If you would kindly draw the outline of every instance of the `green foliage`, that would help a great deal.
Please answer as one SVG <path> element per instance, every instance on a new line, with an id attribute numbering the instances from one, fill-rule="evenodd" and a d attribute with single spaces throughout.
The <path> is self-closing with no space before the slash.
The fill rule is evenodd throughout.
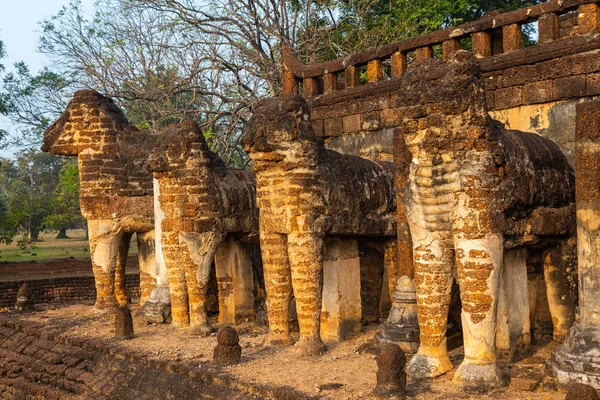
<path id="1" fill-rule="evenodd" d="M 8 211 L 7 200 L 6 196 L 2 193 L 0 193 L 0 244 L 7 244 L 11 243 L 13 239 L 17 232 L 16 225 Z"/>
<path id="2" fill-rule="evenodd" d="M 4 96 L 0 92 L 0 115 L 6 114 L 7 112 Z M 7 134 L 6 130 L 0 129 L 0 149 L 6 147 L 6 143 L 5 141 Z M 6 56 L 6 51 L 5 53 L 4 45 L 2 41 L 0 41 L 0 60 Z M 3 73 L 5 69 L 3 64 L 0 63 L 0 73 Z"/>
<path id="3" fill-rule="evenodd" d="M 314 1 L 309 3 L 321 9 L 321 15 L 332 15 L 330 19 L 322 18 L 308 22 L 300 33 L 300 36 L 315 37 L 319 39 L 311 41 L 300 40 L 306 45 L 298 51 L 315 62 L 323 61 L 354 53 L 365 49 L 379 46 L 481 18 L 484 14 L 497 9 L 508 11 L 538 3 L 538 0 L 495 0 L 491 1 L 475 0 L 351 0 Z"/>
<path id="4" fill-rule="evenodd" d="M 56 73 L 46 68 L 37 74 L 33 76 L 25 63 L 19 62 L 14 64 L 15 71 L 7 74 L 2 81 L 2 90 L 0 96 L 3 100 L 6 114 L 13 123 L 18 127 L 19 135 L 12 138 L 12 145 L 21 146 L 37 146 L 41 139 L 43 131 L 60 115 L 66 105 L 66 94 L 70 81 L 65 78 L 65 74 Z"/>
<path id="5" fill-rule="evenodd" d="M 24 150 L 18 153 L 15 160 L 2 159 L 0 166 L 0 190 L 6 201 L 7 216 L 10 223 L 9 227 L 13 232 L 18 229 L 25 234 L 30 241 L 36 240 L 39 232 L 43 228 L 45 217 L 50 214 L 53 195 L 59 180 L 59 175 L 63 162 L 61 158 L 45 153 L 32 150 Z"/>
<path id="6" fill-rule="evenodd" d="M 58 183 L 55 188 L 50 204 L 50 214 L 44 218 L 44 224 L 49 228 L 59 230 L 65 230 L 69 228 L 78 228 L 84 226 L 85 220 L 81 214 L 79 200 L 79 178 L 77 161 L 69 159 L 65 161 L 60 171 L 58 179 Z"/>

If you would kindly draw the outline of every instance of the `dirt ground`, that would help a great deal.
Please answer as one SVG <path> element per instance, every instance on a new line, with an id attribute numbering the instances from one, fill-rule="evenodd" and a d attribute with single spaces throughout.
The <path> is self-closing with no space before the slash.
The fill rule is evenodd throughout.
<path id="1" fill-rule="evenodd" d="M 310 396 L 326 399 L 369 399 L 374 398 L 371 394 L 376 382 L 375 348 L 372 340 L 379 327 L 373 324 L 363 327 L 363 331 L 343 343 L 329 346 L 329 351 L 320 357 L 299 357 L 292 348 L 278 349 L 266 347 L 267 327 L 248 323 L 236 327 L 243 350 L 241 364 L 223 370 L 237 380 L 253 384 L 261 384 L 273 387 L 292 387 Z M 453 372 L 431 381 L 419 382 L 408 380 L 407 399 L 564 399 L 566 388 L 559 387 L 554 379 L 546 375 L 544 363 L 557 343 L 550 342 L 543 345 L 534 346 L 526 357 L 511 365 L 502 365 L 503 370 L 511 376 L 511 384 L 506 388 L 486 394 L 464 393 L 451 382 Z M 132 306 L 135 324 L 135 338 L 128 341 L 120 341 L 121 345 L 147 357 L 168 360 L 172 362 L 185 361 L 198 362 L 200 367 L 212 363 L 212 355 L 216 340 L 215 333 L 206 337 L 194 335 L 187 329 L 176 330 L 167 325 L 147 325 L 137 314 L 139 307 Z M 47 306 L 34 313 L 17 318 L 25 318 L 49 327 L 59 327 L 64 335 L 111 340 L 114 334 L 113 322 L 110 315 L 94 313 L 92 304 L 79 304 L 59 307 Z M 462 359 L 462 347 L 452 351 L 451 358 L 456 368 Z"/>

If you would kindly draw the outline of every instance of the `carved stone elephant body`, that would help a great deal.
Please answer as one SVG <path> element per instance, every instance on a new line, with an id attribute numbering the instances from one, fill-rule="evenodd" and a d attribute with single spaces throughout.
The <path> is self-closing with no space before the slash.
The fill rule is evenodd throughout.
<path id="1" fill-rule="evenodd" d="M 173 322 L 178 327 L 191 326 L 206 332 L 210 330 L 206 310 L 208 282 L 216 249 L 228 235 L 256 233 L 258 229 L 258 212 L 255 205 L 255 182 L 253 174 L 248 171 L 228 169 L 221 158 L 210 150 L 199 126 L 194 122 L 189 121 L 171 126 L 162 134 L 146 164 L 153 173 L 158 185 L 158 201 L 164 214 L 161 224 L 161 244 L 167 268 L 171 298 Z"/>
<path id="2" fill-rule="evenodd" d="M 96 288 L 96 310 L 109 310 L 117 304 L 124 305 L 130 300 L 125 286 L 125 267 L 130 241 L 134 232 L 137 236 L 139 251 L 141 297 L 140 304 L 144 304 L 156 283 L 159 273 L 156 267 L 155 255 L 153 197 L 152 176 L 143 166 L 156 138 L 155 134 L 140 131 L 128 122 L 122 112 L 111 99 L 91 90 L 83 90 L 75 93 L 62 116 L 45 131 L 43 150 L 57 155 L 78 157 L 80 183 L 80 201 L 81 211 L 88 223 L 91 258 Z"/>
<path id="3" fill-rule="evenodd" d="M 300 341 L 296 344 L 302 353 L 314 354 L 322 352 L 325 348 L 319 336 L 325 235 L 373 236 L 388 237 L 393 246 L 396 227 L 393 181 L 393 166 L 389 163 L 377 163 L 358 157 L 346 155 L 325 149 L 322 139 L 316 136 L 309 119 L 306 102 L 299 95 L 286 95 L 280 98 L 266 100 L 259 104 L 243 135 L 242 142 L 252 161 L 257 181 L 257 205 L 259 209 L 259 227 L 266 288 L 271 343 L 288 344 L 292 342 L 289 329 L 289 305 L 293 288 L 300 327 Z"/>
<path id="4" fill-rule="evenodd" d="M 575 300 L 574 268 L 555 258 L 558 253 L 569 251 L 562 247 L 573 230 L 574 174 L 564 155 L 554 143 L 535 134 L 508 130 L 487 115 L 481 80 L 476 61 L 465 53 L 460 53 L 447 63 L 428 61 L 412 69 L 405 82 L 407 93 L 413 93 L 423 107 L 422 116 L 412 119 L 405 119 L 397 138 L 412 156 L 405 199 L 413 247 L 418 316 L 420 329 L 420 348 L 408 366 L 408 372 L 417 378 L 438 376 L 452 368 L 447 352 L 445 335 L 453 278 L 457 278 L 460 288 L 465 357 L 453 380 L 465 386 L 492 387 L 503 384 L 496 363 L 497 329 L 500 330 L 498 309 L 519 297 L 528 300 L 525 267 L 526 247 L 544 252 L 547 293 L 557 336 L 564 334 L 573 321 Z M 524 290 L 515 290 L 501 282 L 507 280 L 518 283 L 524 279 Z M 516 308 L 508 312 L 521 312 Z"/>

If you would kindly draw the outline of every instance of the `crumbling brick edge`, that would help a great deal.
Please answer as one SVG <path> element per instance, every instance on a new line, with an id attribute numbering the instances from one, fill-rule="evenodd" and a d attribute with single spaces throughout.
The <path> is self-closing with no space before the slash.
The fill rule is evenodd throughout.
<path id="1" fill-rule="evenodd" d="M 301 400 L 310 400 L 320 398 L 297 391 L 290 387 L 271 387 L 255 383 L 243 382 L 229 375 L 210 362 L 201 363 L 201 368 L 197 367 L 198 362 L 182 362 L 178 363 L 167 359 L 150 359 L 130 349 L 125 348 L 117 342 L 102 339 L 60 335 L 64 332 L 60 329 L 53 329 L 34 322 L 14 319 L 14 315 L 0 316 L 0 328 L 8 328 L 12 330 L 51 341 L 58 345 L 65 345 L 77 347 L 108 355 L 115 360 L 127 360 L 134 364 L 142 365 L 148 368 L 180 375 L 195 380 L 199 380 L 208 384 L 214 384 L 224 386 L 253 395 L 270 399 Z"/>

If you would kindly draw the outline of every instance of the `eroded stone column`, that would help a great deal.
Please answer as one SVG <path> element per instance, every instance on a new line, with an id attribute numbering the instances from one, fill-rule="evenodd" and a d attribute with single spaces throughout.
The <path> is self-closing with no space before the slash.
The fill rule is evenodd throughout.
<path id="1" fill-rule="evenodd" d="M 155 224 L 154 234 L 155 254 L 155 267 L 156 285 L 151 291 L 148 300 L 144 303 L 143 314 L 145 319 L 150 322 L 158 323 L 171 322 L 171 307 L 170 296 L 167 278 L 167 272 L 162 245 L 162 222 L 165 217 L 164 211 L 161 209 L 159 200 L 160 190 L 158 179 L 153 179 L 154 191 L 154 202 Z M 154 265 L 150 263 L 151 268 Z"/>
<path id="2" fill-rule="evenodd" d="M 578 256 L 579 304 L 576 322 L 570 330 L 565 341 L 554 353 L 548 363 L 551 371 L 558 379 L 560 383 L 581 382 L 600 388 L 600 218 L 600 102 L 589 102 L 577 105 L 576 120 L 576 189 Z"/>
<path id="3" fill-rule="evenodd" d="M 242 322 L 245 320 L 254 320 L 255 315 L 254 304 L 254 283 L 252 267 L 252 262 L 246 250 L 239 241 L 230 236 L 219 245 L 215 254 L 215 261 L 216 275 L 219 288 L 218 292 L 219 302 L 219 324 L 234 324 Z"/>
<path id="4" fill-rule="evenodd" d="M 526 248 L 506 251 L 504 257 L 504 265 L 500 284 L 497 317 L 496 349 L 498 360 L 511 362 L 515 356 L 521 355 L 531 342 L 530 331 L 530 306 L 526 265 Z"/>
<path id="5" fill-rule="evenodd" d="M 395 182 L 397 213 L 397 241 L 387 243 L 385 251 L 386 270 L 388 275 L 389 288 L 392 304 L 388 318 L 382 325 L 381 332 L 376 335 L 376 340 L 380 343 L 397 343 L 406 353 L 414 353 L 418 350 L 420 342 L 419 333 L 419 327 L 417 315 L 417 303 L 412 245 L 412 239 L 405 208 L 405 188 L 409 179 L 409 168 L 412 157 L 406 145 L 402 131 L 398 129 L 394 133 L 394 156 Z"/>
<path id="6" fill-rule="evenodd" d="M 342 341 L 351 335 L 360 331 L 362 314 L 360 290 L 360 261 L 357 241 L 353 239 L 332 238 L 327 244 L 323 264 L 323 285 L 320 335 L 324 342 Z"/>

